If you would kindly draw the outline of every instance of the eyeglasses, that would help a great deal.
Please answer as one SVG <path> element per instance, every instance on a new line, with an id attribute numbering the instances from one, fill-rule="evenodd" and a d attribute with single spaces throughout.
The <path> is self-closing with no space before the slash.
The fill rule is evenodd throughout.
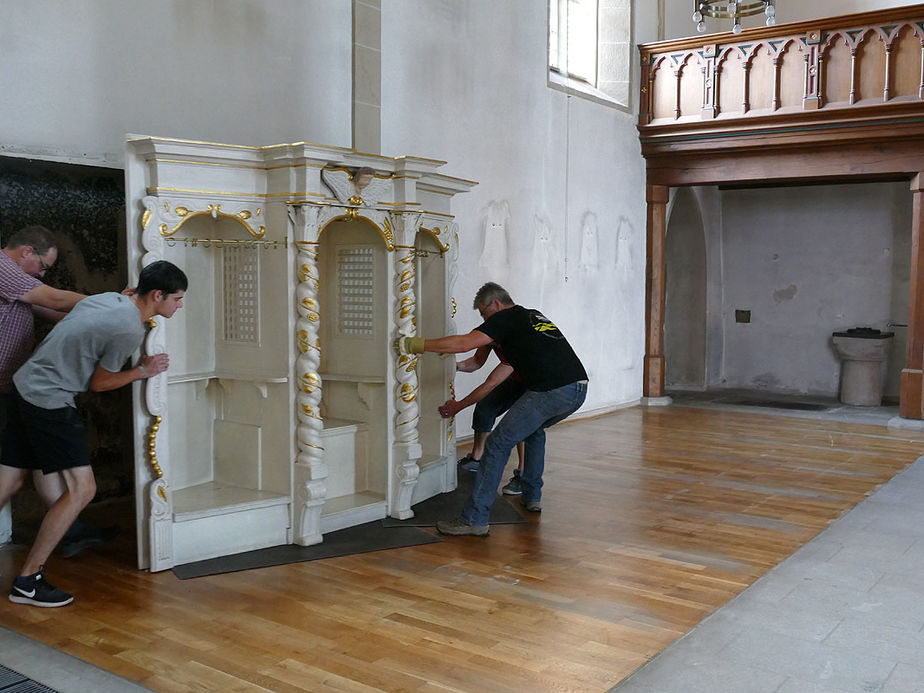
<path id="1" fill-rule="evenodd" d="M 47 272 L 51 267 L 51 265 L 46 263 L 44 259 L 39 256 L 37 256 L 39 260 L 42 272 Z"/>

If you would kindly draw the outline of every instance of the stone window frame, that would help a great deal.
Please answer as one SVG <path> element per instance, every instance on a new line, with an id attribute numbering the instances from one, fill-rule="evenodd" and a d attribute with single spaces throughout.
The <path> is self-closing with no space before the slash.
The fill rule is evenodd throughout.
<path id="1" fill-rule="evenodd" d="M 548 83 L 550 88 L 598 102 L 621 110 L 632 111 L 632 0 L 597 0 L 596 45 L 597 49 L 596 74 L 591 81 L 568 75 L 552 65 L 554 57 L 551 44 L 553 11 L 558 11 L 559 21 L 567 26 L 568 4 L 576 0 L 549 0 L 548 16 L 549 20 L 547 53 Z M 567 53 L 567 44 L 561 46 Z"/>

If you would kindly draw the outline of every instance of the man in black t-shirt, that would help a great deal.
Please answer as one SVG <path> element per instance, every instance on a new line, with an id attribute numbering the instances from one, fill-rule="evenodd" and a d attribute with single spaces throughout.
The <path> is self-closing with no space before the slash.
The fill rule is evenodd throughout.
<path id="1" fill-rule="evenodd" d="M 488 518 L 506 462 L 513 447 L 522 439 L 525 443 L 525 464 L 521 478 L 523 506 L 529 511 L 540 512 L 545 449 L 545 429 L 564 419 L 578 409 L 586 398 L 587 376 L 585 369 L 560 330 L 539 311 L 516 305 L 506 291 L 496 283 L 490 282 L 479 288 L 472 307 L 479 311 L 485 322 L 466 335 L 451 335 L 435 339 L 402 336 L 395 344 L 402 354 L 430 352 L 443 353 L 462 353 L 495 342 L 502 350 L 510 364 L 522 379 L 526 390 L 488 437 L 473 490 L 458 518 L 436 523 L 441 534 L 487 536 L 489 532 Z"/>

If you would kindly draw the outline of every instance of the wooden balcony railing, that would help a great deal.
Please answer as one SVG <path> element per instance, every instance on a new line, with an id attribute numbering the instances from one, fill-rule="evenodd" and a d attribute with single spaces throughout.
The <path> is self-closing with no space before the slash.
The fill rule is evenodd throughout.
<path id="1" fill-rule="evenodd" d="M 905 101 L 920 102 L 924 93 L 922 58 L 924 51 L 924 4 L 897 9 L 752 30 L 737 35 L 730 33 L 711 35 L 707 44 L 700 38 L 640 45 L 642 64 L 640 125 L 656 125 L 690 119 L 736 118 L 819 109 L 841 109 L 888 104 Z"/>

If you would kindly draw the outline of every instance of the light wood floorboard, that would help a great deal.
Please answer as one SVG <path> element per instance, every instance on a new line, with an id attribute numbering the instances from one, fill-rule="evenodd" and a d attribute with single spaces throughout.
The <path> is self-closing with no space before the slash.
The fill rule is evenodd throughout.
<path id="1" fill-rule="evenodd" d="M 543 512 L 524 525 L 493 525 L 489 539 L 451 538 L 439 543 L 182 581 L 169 572 L 151 574 L 135 570 L 130 528 L 114 543 L 69 560 L 53 558 L 48 568 L 51 581 L 76 595 L 74 605 L 59 609 L 36 609 L 0 601 L 0 624 L 160 692 L 209 691 L 414 691 L 557 691 L 602 693 L 620 681 L 923 454 L 924 434 L 876 426 L 681 407 L 635 408 L 559 425 L 549 431 Z M 0 548 L 3 590 L 24 557 L 25 546 Z"/>

